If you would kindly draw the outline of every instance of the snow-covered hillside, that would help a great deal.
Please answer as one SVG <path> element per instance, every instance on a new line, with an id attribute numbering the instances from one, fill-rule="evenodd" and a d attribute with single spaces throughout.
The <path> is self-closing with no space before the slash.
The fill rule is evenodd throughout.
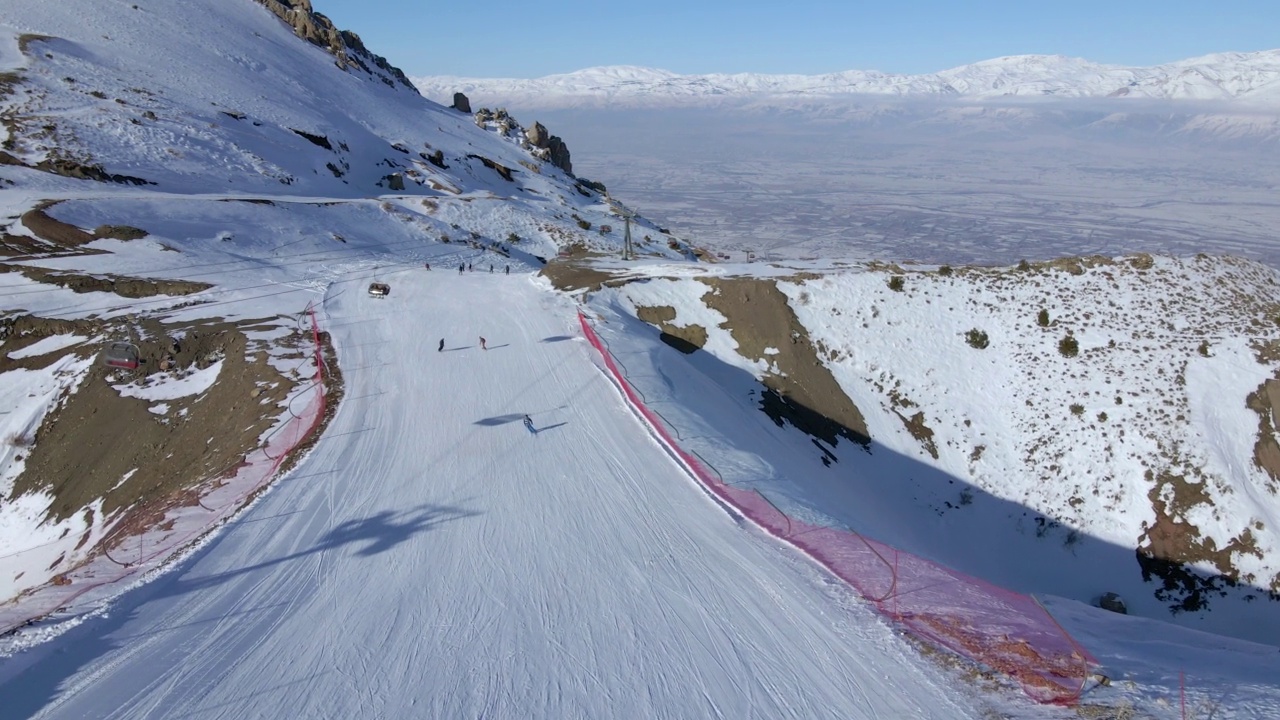
<path id="1" fill-rule="evenodd" d="M 1083 373 L 1090 419 L 1109 372 L 1132 371 L 1134 357 L 1096 344 L 1108 336 L 1171 354 L 1150 367 L 1184 375 L 1189 396 L 1169 407 L 1128 401 L 1114 416 L 1136 426 L 1112 451 L 1133 471 L 1167 440 L 1183 440 L 1171 469 L 1240 485 L 1241 424 L 1266 414 L 1210 401 L 1214 392 L 1232 397 L 1267 372 L 1241 339 L 1270 338 L 1271 326 L 1212 326 L 1222 303 L 1268 290 L 1271 276 L 1254 265 L 1162 259 L 1122 277 L 1121 315 L 1190 291 L 1213 302 L 1167 309 L 1182 319 L 1138 331 L 1069 296 L 1113 290 L 1105 262 L 1073 272 L 907 271 L 901 291 L 885 286 L 886 268 L 716 266 L 644 216 L 630 224 L 642 262 L 618 261 L 627 210 L 596 182 L 573 176 L 546 129 L 503 113 L 468 114 L 424 99 L 354 36 L 334 29 L 304 0 L 0 2 L 0 596 L 0 715 L 19 717 L 618 717 L 1065 718 L 1077 711 L 1034 705 L 1010 677 L 913 634 L 792 542 L 781 542 L 705 492 L 687 463 L 599 368 L 601 356 L 583 341 L 579 309 L 595 314 L 612 351 L 679 437 L 734 482 L 766 492 L 799 520 L 861 529 L 1010 589 L 1050 593 L 1038 599 L 1079 643 L 1072 660 L 1086 712 L 1176 717 L 1182 686 L 1192 712 L 1230 718 L 1274 718 L 1280 705 L 1280 662 L 1272 647 L 1113 614 L 1088 605 L 1087 582 L 1126 593 L 1149 618 L 1166 611 L 1131 574 L 1138 499 L 1080 510 L 1065 492 L 1041 493 L 1028 478 L 1058 453 L 1083 486 L 1110 489 L 1092 429 L 1051 389 L 1024 411 L 1017 392 L 991 393 L 983 368 L 1048 356 L 1024 378 L 1053 388 L 1063 371 Z M 1202 546 L 1250 536 L 1262 558 L 1233 547 L 1225 559 L 1260 588 L 1274 575 L 1272 512 L 1264 495 L 1223 497 L 1217 526 L 1173 489 L 1167 515 L 1200 523 Z M 679 354 L 630 312 L 682 334 L 698 323 L 706 352 Z M 591 284 L 626 276 L 635 281 L 583 297 L 551 286 L 560 271 Z M 748 274 L 720 304 L 706 299 L 697 276 Z M 1046 351 L 1068 325 L 1081 344 L 1078 365 Z M 1195 434 L 1145 432 L 1177 411 L 1191 418 Z M 1079 534 L 1071 544 L 1017 525 L 1018 512 L 1044 516 L 1044 533 Z M 1015 308 L 1042 302 L 1054 313 L 1044 330 Z M 1015 651 L 1030 647 L 998 619 L 987 629 Z M 980 323 L 991 343 L 979 351 L 954 336 Z M 1246 366 L 1224 387 L 1211 376 L 1229 361 Z M 1238 618 L 1269 631 L 1261 602 Z M 722 310 L 750 318 L 726 332 L 715 319 Z M 998 435 L 974 461 L 974 431 Z M 1140 291 L 1141 279 L 1159 276 L 1168 288 Z M 1020 466 L 1023 450 L 1038 441 L 1046 450 Z M 1041 411 L 1075 433 L 1047 431 Z"/>
<path id="2" fill-rule="evenodd" d="M 630 66 L 606 66 L 532 79 L 423 76 L 411 80 L 428 97 L 442 100 L 458 90 L 483 101 L 532 107 L 601 98 L 613 103 L 638 104 L 674 99 L 756 96 L 811 96 L 862 94 L 906 96 L 945 96 L 979 98 L 1049 96 L 1079 98 L 1117 97 L 1183 100 L 1233 100 L 1270 106 L 1280 103 L 1280 50 L 1245 53 L 1221 53 L 1150 67 L 1128 67 L 1103 65 L 1072 57 L 1031 55 L 997 58 L 934 73 L 910 75 L 855 70 L 819 75 L 721 74 L 681 75 L 663 70 Z"/>
<path id="3" fill-rule="evenodd" d="M 1108 590 L 1122 593 L 1135 613 L 1226 634 L 1280 644 L 1273 603 L 1280 598 L 1280 466 L 1268 460 L 1276 439 L 1270 393 L 1280 369 L 1274 349 L 1280 341 L 1274 292 L 1280 273 L 1260 264 L 1225 258 L 1098 258 L 1001 269 L 879 268 L 833 271 L 821 266 L 761 269 L 727 264 L 681 280 L 688 273 L 653 267 L 651 279 L 600 292 L 601 302 L 614 303 L 834 420 L 853 433 L 810 431 L 828 450 L 810 453 L 807 470 L 773 468 L 763 474 L 782 497 L 841 524 L 1005 585 L 1090 602 Z M 819 362 L 853 406 L 843 408 L 820 395 L 826 374 L 811 371 Z M 750 466 L 742 480 L 762 481 L 758 469 Z M 756 278 L 778 273 L 776 290 Z M 870 437 L 870 453 L 860 450 L 859 437 Z M 805 425 L 782 412 L 778 421 Z"/>

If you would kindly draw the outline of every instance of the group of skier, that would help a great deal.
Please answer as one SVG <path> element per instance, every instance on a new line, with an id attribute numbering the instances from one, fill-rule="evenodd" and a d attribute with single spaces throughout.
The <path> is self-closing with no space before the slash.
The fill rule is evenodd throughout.
<path id="1" fill-rule="evenodd" d="M 534 426 L 531 417 L 525 413 L 522 421 L 526 429 L 532 434 L 537 434 L 537 430 Z M 473 265 L 469 263 L 460 263 L 458 270 L 459 274 L 473 270 Z M 479 344 L 482 350 L 487 351 L 487 341 L 485 337 L 479 335 Z M 445 348 L 445 339 L 441 338 L 438 344 L 437 351 L 442 353 Z M 510 265 L 504 266 L 504 274 L 510 275 Z M 430 270 L 430 264 L 425 262 L 425 269 Z M 493 273 L 493 266 L 491 263 L 489 267 L 489 272 Z"/>
<path id="2" fill-rule="evenodd" d="M 473 263 L 460 263 L 458 270 L 459 274 L 473 270 Z M 506 265 L 504 268 L 504 274 L 509 275 L 510 273 L 510 266 Z M 494 265 L 490 263 L 488 271 L 491 275 L 494 271 Z M 431 270 L 430 262 L 424 264 L 426 270 Z"/>

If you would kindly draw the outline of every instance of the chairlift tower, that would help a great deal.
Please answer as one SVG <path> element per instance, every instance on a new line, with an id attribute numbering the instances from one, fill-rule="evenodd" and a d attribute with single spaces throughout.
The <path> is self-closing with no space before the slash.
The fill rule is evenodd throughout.
<path id="1" fill-rule="evenodd" d="M 623 260 L 635 260 L 635 253 L 630 229 L 631 221 L 636 216 L 635 212 L 611 199 L 610 201 L 614 210 L 624 219 L 624 237 Z"/>

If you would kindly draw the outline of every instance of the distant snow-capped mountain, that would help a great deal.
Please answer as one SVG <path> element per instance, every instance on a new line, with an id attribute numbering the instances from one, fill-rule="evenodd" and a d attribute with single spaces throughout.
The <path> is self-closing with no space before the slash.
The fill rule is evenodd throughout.
<path id="1" fill-rule="evenodd" d="M 996 58 L 935 73 L 908 75 L 856 70 L 819 75 L 731 74 L 681 75 L 663 70 L 631 66 L 598 67 L 532 79 L 495 78 L 490 79 L 437 76 L 416 77 L 411 80 L 428 97 L 444 101 L 459 91 L 480 102 L 519 102 L 525 105 L 552 106 L 606 100 L 634 105 L 683 99 L 789 95 L 816 96 L 863 94 L 905 96 L 954 96 L 975 98 L 1056 96 L 1077 98 L 1132 97 L 1172 100 L 1236 100 L 1268 105 L 1280 104 L 1280 49 L 1245 53 L 1220 53 L 1149 67 L 1106 65 L 1060 55 L 1027 55 Z"/>

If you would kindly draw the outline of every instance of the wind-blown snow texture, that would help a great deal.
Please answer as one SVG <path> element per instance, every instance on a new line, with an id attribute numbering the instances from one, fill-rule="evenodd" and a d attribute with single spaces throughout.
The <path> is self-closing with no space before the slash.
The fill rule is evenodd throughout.
<path id="1" fill-rule="evenodd" d="M 1035 707 L 1000 682 L 977 684 L 903 640 L 818 567 L 726 514 L 648 436 L 575 336 L 575 303 L 529 278 L 541 261 L 571 243 L 612 249 L 617 241 L 578 224 L 619 224 L 601 198 L 530 155 L 518 139 L 399 89 L 346 72 L 250 0 L 138 3 L 0 0 L 0 68 L 20 76 L 4 104 L 12 156 L 31 165 L 60 156 L 156 185 L 92 183 L 11 165 L 0 167 L 7 233 L 33 236 L 17 217 L 43 199 L 61 200 L 47 212 L 81 228 L 122 222 L 146 230 L 145 240 L 95 240 L 88 248 L 111 253 L 40 258 L 42 268 L 213 282 L 203 293 L 133 302 L 105 292 L 79 294 L 6 274 L 0 310 L 68 318 L 148 312 L 165 319 L 295 317 L 317 302 L 346 380 L 345 400 L 319 444 L 274 490 L 179 561 L 108 602 L 77 605 L 4 640 L 0 687 L 5 717 L 903 717 L 1067 717 L 1069 712 Z M 1119 683 L 1089 691 L 1089 702 L 1138 705 L 1157 718 L 1177 716 L 1178 671 L 1186 670 L 1191 706 L 1221 718 L 1267 718 L 1280 711 L 1275 649 L 1114 616 L 1069 600 L 1045 600 Z M 697 373 L 644 330 L 612 336 L 614 352 L 648 357 L 655 382 L 710 390 L 664 407 L 709 437 L 740 438 L 717 449 L 744 473 L 792 463 L 796 439 L 741 403 L 748 374 Z M 84 370 L 70 356 L 38 378 L 6 378 L 0 392 L 16 409 L 0 418 L 2 433 L 34 428 Z M 43 497 L 5 504 L 5 549 L 86 530 L 40 525 Z M 20 470 L 19 451 L 4 447 L 5 484 Z M 386 299 L 370 299 L 364 287 L 375 278 L 394 288 Z M 404 175 L 406 191 L 388 195 L 392 173 Z M 43 554 L 18 571 L 48 571 Z M 519 423 L 527 412 L 539 432 L 530 436 Z M 513 171 L 508 182 L 483 159 Z M 642 219 L 637 234 L 660 234 Z"/>

